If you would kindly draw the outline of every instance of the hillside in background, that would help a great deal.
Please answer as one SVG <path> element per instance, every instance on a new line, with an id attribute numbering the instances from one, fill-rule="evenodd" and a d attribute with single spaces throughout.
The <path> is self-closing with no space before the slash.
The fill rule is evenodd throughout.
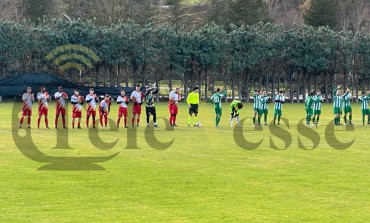
<path id="1" fill-rule="evenodd" d="M 335 1 L 337 6 L 335 9 L 322 9 L 325 11 L 335 10 L 335 30 L 350 29 L 356 31 L 363 29 L 370 30 L 370 0 L 250 0 L 246 1 L 222 0 L 112 0 L 108 1 L 90 0 L 0 0 L 0 19 L 20 21 L 26 19 L 37 21 L 38 18 L 43 16 L 64 18 L 63 14 L 67 14 L 71 18 L 94 19 L 96 23 L 104 25 L 116 22 L 120 20 L 134 20 L 142 24 L 149 22 L 164 23 L 171 23 L 181 27 L 192 28 L 203 25 L 209 22 L 214 21 L 223 25 L 228 25 L 232 23 L 239 25 L 244 23 L 251 24 L 256 23 L 259 17 L 254 15 L 247 19 L 247 16 L 255 12 L 259 13 L 261 5 L 252 5 L 257 2 L 263 2 L 268 14 L 269 20 L 277 24 L 282 24 L 287 28 L 294 28 L 295 25 L 299 25 L 304 23 L 304 13 L 311 8 L 312 1 L 324 2 L 327 1 Z M 238 5 L 233 9 L 231 4 Z M 233 16 L 239 13 L 239 17 Z M 265 21 L 264 16 L 260 19 Z M 241 10 L 236 13 L 235 10 Z"/>

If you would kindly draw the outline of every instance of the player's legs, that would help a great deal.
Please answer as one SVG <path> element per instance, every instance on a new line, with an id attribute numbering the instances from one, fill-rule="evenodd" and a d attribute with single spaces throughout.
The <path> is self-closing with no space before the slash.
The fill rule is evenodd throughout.
<path id="1" fill-rule="evenodd" d="M 46 128 L 49 128 L 48 123 L 48 110 L 46 107 L 45 110 L 44 115 L 45 113 L 44 117 Z"/>
<path id="2" fill-rule="evenodd" d="M 197 122 L 198 124 L 198 113 L 194 113 L 194 121 L 193 119 L 194 126 Z"/>
<path id="3" fill-rule="evenodd" d="M 21 128 L 25 117 L 28 115 L 29 120 L 30 118 L 30 116 L 26 113 L 28 113 L 26 109 L 23 109 L 22 111 L 22 115 L 19 122 L 19 128 Z M 29 123 L 28 126 L 30 125 Z"/>
<path id="4" fill-rule="evenodd" d="M 263 110 L 262 109 L 258 109 L 258 125 L 261 125 L 261 119 L 263 112 Z"/>
<path id="5" fill-rule="evenodd" d="M 119 128 L 120 121 L 123 115 L 123 111 L 121 110 L 124 108 L 119 107 L 118 112 L 118 117 L 116 125 L 117 128 Z"/>
<path id="6" fill-rule="evenodd" d="M 104 117 L 104 121 L 105 127 L 107 127 L 108 121 L 108 114 L 106 111 L 103 116 Z"/>
<path id="7" fill-rule="evenodd" d="M 311 109 L 307 109 L 306 112 L 307 116 L 306 117 L 306 125 L 310 125 L 312 113 Z"/>
<path id="8" fill-rule="evenodd" d="M 146 106 L 146 117 L 147 127 L 149 127 L 149 123 L 151 112 L 151 108 Z"/>
<path id="9" fill-rule="evenodd" d="M 340 108 L 334 108 L 334 123 L 335 125 L 339 125 L 340 123 Z"/>
<path id="10" fill-rule="evenodd" d="M 193 124 L 194 122 L 194 126 L 197 122 L 198 124 L 198 104 L 194 104 L 196 105 L 193 105 L 194 119 Z"/>
<path id="11" fill-rule="evenodd" d="M 365 114 L 366 116 L 365 111 L 364 109 L 361 110 L 362 116 L 362 122 L 364 126 L 365 124 Z"/>
<path id="12" fill-rule="evenodd" d="M 28 122 L 28 128 L 31 128 L 31 114 L 30 114 L 26 117 L 28 117 L 27 124 Z"/>
<path id="13" fill-rule="evenodd" d="M 267 119 L 268 111 L 266 108 L 263 112 L 264 118 L 264 124 L 267 125 Z"/>
<path id="14" fill-rule="evenodd" d="M 25 117 L 26 116 L 22 115 L 19 122 L 19 128 L 21 128 Z"/>
<path id="15" fill-rule="evenodd" d="M 234 112 L 232 112 L 230 118 L 230 123 L 231 127 L 233 127 L 234 117 Z"/>
<path id="16" fill-rule="evenodd" d="M 80 129 L 81 127 L 80 122 L 81 124 L 81 117 L 80 117 L 76 120 L 78 120 L 78 127 L 76 127 Z"/>
<path id="17" fill-rule="evenodd" d="M 58 109 L 57 108 L 55 117 L 54 122 L 54 127 L 57 128 L 59 116 L 60 114 L 60 109 Z"/>
<path id="18" fill-rule="evenodd" d="M 277 110 L 278 109 L 274 109 L 274 126 L 276 124 Z"/>
<path id="19" fill-rule="evenodd" d="M 189 108 L 188 122 L 188 126 L 190 126 L 191 121 L 193 113 L 193 108 L 192 110 L 191 104 Z"/>
<path id="20" fill-rule="evenodd" d="M 104 127 L 103 124 L 103 117 L 104 115 L 103 110 L 102 112 L 99 108 L 99 118 L 100 126 L 103 127 Z"/>
<path id="21" fill-rule="evenodd" d="M 352 122 L 352 107 L 350 106 L 348 107 L 349 119 L 349 123 L 351 126 Z"/>
<path id="22" fill-rule="evenodd" d="M 254 108 L 253 120 L 253 124 L 257 123 L 255 122 L 256 120 L 256 118 L 258 114 L 258 109 Z"/>
<path id="23" fill-rule="evenodd" d="M 72 127 L 74 130 L 75 126 L 75 115 L 73 115 L 72 120 Z"/>
<path id="24" fill-rule="evenodd" d="M 278 110 L 278 125 L 280 125 L 280 121 L 282 114 L 282 110 Z"/>
<path id="25" fill-rule="evenodd" d="M 178 106 L 176 105 L 175 104 L 172 111 L 173 117 L 173 126 L 176 127 L 176 125 L 177 127 L 176 122 L 178 111 Z"/>
<path id="26" fill-rule="evenodd" d="M 152 107 L 152 111 L 154 126 L 155 128 L 159 126 L 157 124 L 156 121 L 157 121 L 156 108 L 154 107 Z"/>
<path id="27" fill-rule="evenodd" d="M 96 122 L 96 111 L 92 111 L 92 120 L 93 128 L 95 128 Z"/>
<path id="28" fill-rule="evenodd" d="M 90 111 L 87 111 L 86 118 L 86 127 L 89 128 L 89 123 L 90 115 Z"/>
<path id="29" fill-rule="evenodd" d="M 215 111 L 216 115 L 215 121 L 216 127 L 218 127 L 222 114 L 222 109 L 219 107 L 215 107 Z"/>
<path id="30" fill-rule="evenodd" d="M 117 123 L 116 121 L 116 127 L 119 128 L 120 120 L 122 116 L 121 114 L 121 117 L 118 113 Z"/>
<path id="31" fill-rule="evenodd" d="M 65 119 L 66 115 L 66 110 L 64 107 L 61 112 L 62 116 L 62 120 L 63 128 L 66 128 L 66 117 Z"/>

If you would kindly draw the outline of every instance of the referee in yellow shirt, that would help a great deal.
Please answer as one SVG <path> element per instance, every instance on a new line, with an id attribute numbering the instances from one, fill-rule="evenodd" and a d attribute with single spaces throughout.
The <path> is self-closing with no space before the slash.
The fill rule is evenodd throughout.
<path id="1" fill-rule="evenodd" d="M 194 113 L 193 124 L 195 127 L 197 122 L 198 124 L 198 119 L 197 114 L 198 114 L 199 96 L 199 89 L 198 87 L 194 87 L 192 92 L 188 94 L 187 101 L 187 103 L 189 107 L 188 125 L 189 127 L 193 116 L 192 116 Z"/>

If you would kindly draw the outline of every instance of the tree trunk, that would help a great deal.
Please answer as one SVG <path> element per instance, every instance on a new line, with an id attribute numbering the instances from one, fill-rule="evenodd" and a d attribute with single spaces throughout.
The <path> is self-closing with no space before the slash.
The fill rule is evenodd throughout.
<path id="1" fill-rule="evenodd" d="M 307 79 L 307 72 L 305 71 L 303 71 L 303 102 L 305 102 L 306 98 L 306 93 Z"/>
<path id="2" fill-rule="evenodd" d="M 301 102 L 300 101 L 300 85 L 299 87 L 300 81 L 299 82 L 300 78 L 300 72 L 297 72 L 297 87 L 296 85 L 297 91 L 297 103 Z"/>
<path id="3" fill-rule="evenodd" d="M 204 100 L 207 101 L 208 101 L 208 81 L 207 70 L 209 69 L 205 68 L 204 73 L 205 86 L 204 90 L 205 88 L 204 93 Z"/>
<path id="4" fill-rule="evenodd" d="M 248 72 L 245 72 L 245 88 L 246 94 L 245 98 L 246 96 L 246 100 L 247 104 L 249 101 L 249 97 L 250 99 L 249 94 L 250 96 L 249 85 L 249 81 L 250 77 Z"/>
<path id="5" fill-rule="evenodd" d="M 293 72 L 290 70 L 288 70 L 289 81 L 290 95 L 290 99 L 291 103 L 294 103 L 293 83 Z"/>
<path id="6" fill-rule="evenodd" d="M 201 68 L 200 70 L 199 68 L 197 82 L 198 82 L 199 92 L 199 99 L 201 102 L 202 97 L 202 93 L 201 82 L 201 78 L 202 70 L 204 69 Z"/>
<path id="7" fill-rule="evenodd" d="M 328 87 L 328 81 L 329 75 L 327 72 L 325 80 L 325 100 L 328 104 L 329 100 L 329 98 L 328 95 L 329 97 L 328 90 L 329 90 Z"/>
<path id="8" fill-rule="evenodd" d="M 234 83 L 234 74 L 232 74 L 231 81 L 231 86 L 232 96 L 232 100 L 235 100 L 235 96 Z"/>

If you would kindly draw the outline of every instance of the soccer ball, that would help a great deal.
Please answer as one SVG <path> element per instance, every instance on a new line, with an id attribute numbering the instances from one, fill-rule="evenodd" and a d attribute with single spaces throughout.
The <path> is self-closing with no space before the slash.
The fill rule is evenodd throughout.
<path id="1" fill-rule="evenodd" d="M 238 125 L 237 121 L 236 123 L 235 121 L 233 124 L 234 127 L 237 127 Z"/>
<path id="2" fill-rule="evenodd" d="M 202 126 L 200 122 L 198 122 L 197 124 L 196 122 L 196 127 L 201 127 Z"/>

